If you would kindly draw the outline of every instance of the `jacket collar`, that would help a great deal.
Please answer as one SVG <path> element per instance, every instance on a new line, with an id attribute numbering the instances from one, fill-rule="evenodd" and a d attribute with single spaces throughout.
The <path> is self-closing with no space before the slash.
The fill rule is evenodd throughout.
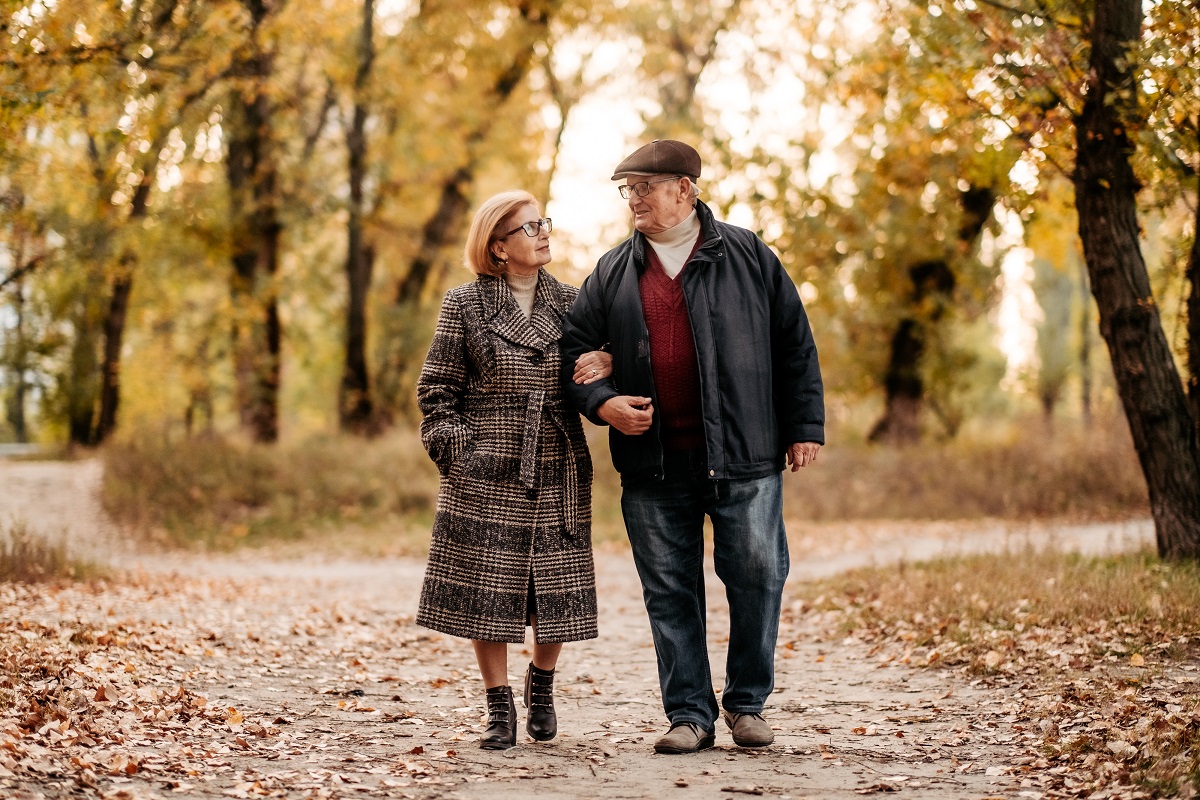
<path id="1" fill-rule="evenodd" d="M 704 253 L 715 243 L 720 243 L 722 238 L 716 226 L 715 218 L 710 208 L 703 201 L 696 199 L 695 208 L 701 228 L 700 237 L 701 243 L 691 259 L 708 261 L 715 260 L 713 255 Z M 635 263 L 640 272 L 646 268 L 646 249 L 648 245 L 648 241 L 644 234 L 635 230 L 632 237 L 632 252 Z"/>
<path id="2" fill-rule="evenodd" d="M 483 310 L 483 320 L 486 326 L 498 335 L 513 343 L 544 352 L 562 336 L 562 321 L 566 311 L 558 281 L 545 270 L 540 268 L 531 319 L 525 318 L 503 277 L 479 275 L 477 279 Z"/>

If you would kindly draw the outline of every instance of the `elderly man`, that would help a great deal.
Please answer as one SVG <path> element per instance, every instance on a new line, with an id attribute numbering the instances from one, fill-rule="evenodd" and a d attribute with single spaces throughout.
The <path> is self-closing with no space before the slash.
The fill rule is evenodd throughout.
<path id="1" fill-rule="evenodd" d="M 713 746 L 719 709 L 712 683 L 706 641 L 703 525 L 706 514 L 712 522 L 715 570 L 726 590 L 731 622 L 722 705 L 735 745 L 765 747 L 775 738 L 761 711 L 774 686 L 774 656 L 783 587 L 790 566 L 782 513 L 782 473 L 787 464 L 793 472 L 813 462 L 824 440 L 823 387 L 813 338 L 798 292 L 774 253 L 753 232 L 717 221 L 697 194 L 702 161 L 694 148 L 676 140 L 658 140 L 639 148 L 618 165 L 612 177 L 630 207 L 635 233 L 604 256 L 584 283 L 563 327 L 562 368 L 566 389 L 589 420 L 610 426 L 611 456 L 622 480 L 622 510 L 651 625 L 663 702 L 671 728 L 653 746 L 658 753 L 691 753 Z M 614 357 L 612 379 L 585 384 L 573 382 L 577 357 L 608 344 Z"/>

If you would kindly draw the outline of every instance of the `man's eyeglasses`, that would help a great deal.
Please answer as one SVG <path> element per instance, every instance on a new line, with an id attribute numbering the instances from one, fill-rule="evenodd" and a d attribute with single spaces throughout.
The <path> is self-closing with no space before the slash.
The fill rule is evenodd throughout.
<path id="1" fill-rule="evenodd" d="M 619 185 L 618 190 L 622 198 L 628 200 L 632 193 L 636 193 L 639 197 L 644 197 L 648 195 L 651 190 L 649 185 L 672 180 L 679 180 L 682 176 L 670 176 L 648 181 L 644 181 L 633 184 Z"/>
<path id="2" fill-rule="evenodd" d="M 535 237 L 539 235 L 539 230 L 543 227 L 548 234 L 553 231 L 552 220 L 549 218 L 543 218 L 539 220 L 528 222 L 502 235 L 500 238 L 506 238 L 522 230 L 528 237 Z"/>

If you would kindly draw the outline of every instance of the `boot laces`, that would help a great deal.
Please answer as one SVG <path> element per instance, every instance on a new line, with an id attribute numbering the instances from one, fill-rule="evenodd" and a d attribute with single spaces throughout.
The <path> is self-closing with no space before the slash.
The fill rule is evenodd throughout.
<path id="1" fill-rule="evenodd" d="M 530 696 L 531 706 L 542 708 L 553 708 L 553 677 L 547 677 L 533 674 L 531 679 L 530 688 Z"/>
<path id="2" fill-rule="evenodd" d="M 499 722 L 502 723 L 507 723 L 509 715 L 509 702 L 507 696 L 489 696 L 488 701 L 489 723 Z"/>

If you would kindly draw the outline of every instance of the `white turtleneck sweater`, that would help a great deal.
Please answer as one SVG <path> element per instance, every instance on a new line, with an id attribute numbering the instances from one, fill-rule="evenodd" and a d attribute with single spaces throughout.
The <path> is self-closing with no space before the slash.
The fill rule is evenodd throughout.
<path id="1" fill-rule="evenodd" d="M 506 272 L 504 278 L 520 309 L 527 319 L 531 318 L 534 301 L 539 277 L 537 272 L 527 275 L 523 275 Z"/>
<path id="2" fill-rule="evenodd" d="M 667 275 L 674 280 L 682 270 L 700 234 L 701 228 L 696 211 L 693 209 L 690 215 L 675 226 L 659 233 L 645 235 L 662 264 Z"/>

